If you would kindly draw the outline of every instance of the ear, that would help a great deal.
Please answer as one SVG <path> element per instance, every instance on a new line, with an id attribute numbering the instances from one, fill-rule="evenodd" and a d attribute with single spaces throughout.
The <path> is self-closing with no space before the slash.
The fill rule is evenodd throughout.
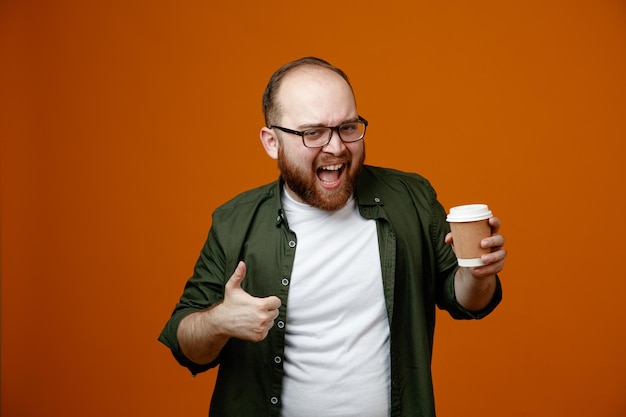
<path id="1" fill-rule="evenodd" d="M 278 150 L 279 142 L 274 131 L 273 131 L 267 127 L 263 127 L 260 132 L 260 138 L 266 152 L 269 157 L 273 159 L 278 159 Z"/>

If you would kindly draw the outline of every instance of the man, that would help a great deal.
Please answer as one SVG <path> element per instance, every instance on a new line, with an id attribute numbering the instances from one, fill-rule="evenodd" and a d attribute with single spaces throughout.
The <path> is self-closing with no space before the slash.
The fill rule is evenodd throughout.
<path id="1" fill-rule="evenodd" d="M 186 289 L 159 339 L 171 349 L 177 360 L 195 374 L 220 365 L 209 413 L 213 416 L 353 417 L 435 416 L 430 368 L 436 305 L 458 319 L 479 319 L 492 311 L 501 300 L 501 287 L 496 274 L 502 270 L 506 254 L 498 218 L 489 219 L 493 234 L 481 243 L 492 251 L 482 257 L 485 266 L 461 269 L 456 262 L 445 214 L 430 184 L 418 175 L 364 165 L 367 121 L 358 114 L 352 87 L 343 71 L 318 58 L 303 58 L 283 66 L 271 77 L 262 100 L 267 125 L 259 133 L 267 155 L 277 160 L 281 175 L 277 182 L 245 192 L 214 211 L 210 233 Z"/>

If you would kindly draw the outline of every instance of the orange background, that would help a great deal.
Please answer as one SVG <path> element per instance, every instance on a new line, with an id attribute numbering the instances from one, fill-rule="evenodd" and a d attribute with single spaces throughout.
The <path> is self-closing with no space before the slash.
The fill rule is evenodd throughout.
<path id="1" fill-rule="evenodd" d="M 362 115 L 371 122 L 366 139 L 369 163 L 419 172 L 431 180 L 446 208 L 461 203 L 486 202 L 501 219 L 510 255 L 503 275 L 504 301 L 494 314 L 481 322 L 457 322 L 439 314 L 433 363 L 438 416 L 626 416 L 626 309 L 624 146 L 626 138 L 626 4 L 622 1 L 340 1 L 297 2 L 155 1 L 3 1 L 0 6 L 1 72 L 1 224 L 2 416 L 206 416 L 215 372 L 192 378 L 156 339 L 181 292 L 207 234 L 213 208 L 241 191 L 277 178 L 275 162 L 266 157 L 258 140 L 261 94 L 272 71 L 291 59 L 314 54 L 335 63 L 351 76 Z"/>

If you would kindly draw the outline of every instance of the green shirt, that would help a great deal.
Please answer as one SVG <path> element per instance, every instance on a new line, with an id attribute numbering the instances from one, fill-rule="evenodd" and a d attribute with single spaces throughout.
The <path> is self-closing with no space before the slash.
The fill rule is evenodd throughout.
<path id="1" fill-rule="evenodd" d="M 170 348 L 177 361 L 195 374 L 220 365 L 211 403 L 209 415 L 223 417 L 240 417 L 279 416 L 283 374 L 282 364 L 289 285 L 297 244 L 297 236 L 290 229 L 281 207 L 281 180 L 244 192 L 214 211 L 209 235 L 181 298 L 158 340 Z M 446 214 L 429 182 L 421 176 L 384 168 L 365 166 L 359 178 L 355 194 L 362 217 L 376 220 L 384 291 L 391 336 L 391 413 L 392 417 L 435 416 L 431 368 L 431 361 L 435 322 L 435 307 L 448 311 L 455 319 L 479 319 L 491 312 L 502 299 L 499 279 L 494 299 L 480 312 L 469 312 L 456 301 L 454 293 L 454 275 L 457 265 L 453 250 L 443 241 L 449 229 L 445 220 Z M 177 342 L 176 333 L 178 325 L 185 316 L 220 301 L 223 297 L 225 283 L 232 274 L 240 260 L 246 261 L 248 273 L 242 284 L 244 290 L 256 297 L 278 296 L 282 302 L 277 320 L 264 341 L 256 343 L 235 339 L 230 339 L 214 363 L 203 365 L 193 363 L 184 356 Z"/>

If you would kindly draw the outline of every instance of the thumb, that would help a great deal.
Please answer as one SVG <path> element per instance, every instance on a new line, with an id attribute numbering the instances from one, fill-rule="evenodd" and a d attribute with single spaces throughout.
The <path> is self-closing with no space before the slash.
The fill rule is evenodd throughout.
<path id="1" fill-rule="evenodd" d="M 241 289 L 241 284 L 246 274 L 246 266 L 244 262 L 240 261 L 237 266 L 235 270 L 229 279 L 226 285 L 226 291 L 237 289 Z"/>

